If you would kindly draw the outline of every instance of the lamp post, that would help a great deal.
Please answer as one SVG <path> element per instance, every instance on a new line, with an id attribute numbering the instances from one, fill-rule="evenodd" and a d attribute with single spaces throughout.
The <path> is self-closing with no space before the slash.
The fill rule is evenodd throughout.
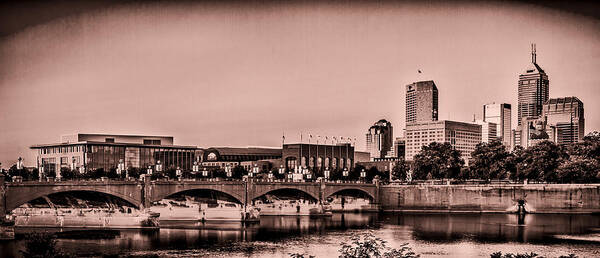
<path id="1" fill-rule="evenodd" d="M 44 165 L 42 164 L 43 165 L 39 168 L 38 173 L 39 181 L 41 182 L 43 178 L 44 174 Z"/>
<path id="2" fill-rule="evenodd" d="M 117 174 L 120 176 L 121 175 L 123 170 L 124 170 L 124 163 L 123 159 L 119 159 L 119 163 L 117 167 Z"/>
<path id="3" fill-rule="evenodd" d="M 349 174 L 348 169 L 346 168 L 344 168 L 343 173 L 344 180 L 346 180 Z"/>
<path id="4" fill-rule="evenodd" d="M 205 168 L 203 168 L 202 175 L 203 177 L 207 177 L 208 175 L 208 170 Z"/>
<path id="5" fill-rule="evenodd" d="M 361 180 L 364 182 L 366 178 L 366 173 L 365 169 L 362 169 L 360 173 Z"/>
<path id="6" fill-rule="evenodd" d="M 152 167 L 150 164 L 147 169 L 147 174 L 150 175 L 152 174 Z"/>
<path id="7" fill-rule="evenodd" d="M 324 172 L 325 179 L 328 180 L 329 180 L 330 176 L 330 172 L 328 167 L 327 167 Z"/>
<path id="8" fill-rule="evenodd" d="M 179 178 L 183 177 L 182 176 L 182 171 L 179 166 L 178 168 L 177 166 L 176 171 L 176 176 Z"/>
<path id="9" fill-rule="evenodd" d="M 162 165 L 160 160 L 158 160 L 156 164 L 156 170 L 157 172 L 161 172 L 162 170 Z"/>
<path id="10" fill-rule="evenodd" d="M 232 176 L 232 169 L 230 164 L 227 164 L 225 168 L 226 176 L 229 178 L 233 177 Z"/>
<path id="11" fill-rule="evenodd" d="M 194 161 L 193 163 L 192 170 L 192 171 L 194 175 L 194 178 L 199 171 L 199 166 L 197 161 Z"/>
<path id="12" fill-rule="evenodd" d="M 250 178 L 254 177 L 254 174 L 258 174 L 258 165 L 256 164 L 254 164 L 254 166 L 248 174 L 248 175 Z"/>

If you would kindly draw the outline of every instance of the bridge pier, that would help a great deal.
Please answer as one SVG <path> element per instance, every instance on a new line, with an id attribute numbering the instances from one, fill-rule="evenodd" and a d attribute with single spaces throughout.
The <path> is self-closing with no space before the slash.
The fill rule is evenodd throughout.
<path id="1" fill-rule="evenodd" d="M 5 179 L 4 175 L 1 175 L 0 173 L 0 220 L 5 218 L 6 212 L 6 190 Z"/>

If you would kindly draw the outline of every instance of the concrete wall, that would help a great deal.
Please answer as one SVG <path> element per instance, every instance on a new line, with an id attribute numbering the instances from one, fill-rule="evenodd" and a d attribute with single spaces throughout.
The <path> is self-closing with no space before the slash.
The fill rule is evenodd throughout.
<path id="1" fill-rule="evenodd" d="M 405 211 L 470 212 L 507 212 L 516 208 L 517 202 L 521 199 L 525 200 L 527 212 L 541 213 L 600 212 L 600 184 L 573 184 L 569 185 L 553 184 L 539 184 L 534 185 L 490 185 L 486 186 L 448 185 L 412 185 L 380 186 L 380 203 L 384 210 Z"/>

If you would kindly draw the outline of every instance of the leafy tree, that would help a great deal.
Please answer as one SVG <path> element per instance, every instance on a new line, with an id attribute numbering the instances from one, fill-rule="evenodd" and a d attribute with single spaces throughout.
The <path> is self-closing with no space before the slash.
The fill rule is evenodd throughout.
<path id="1" fill-rule="evenodd" d="M 56 246 L 56 240 L 53 234 L 46 232 L 41 233 L 31 233 L 25 236 L 25 250 L 20 250 L 24 257 L 46 258 L 47 257 L 69 257 L 61 252 L 59 250 Z"/>
<path id="2" fill-rule="evenodd" d="M 508 177 L 508 172 L 511 167 L 507 162 L 511 155 L 500 141 L 493 141 L 489 143 L 481 143 L 477 145 L 471 156 L 473 160 L 469 167 L 470 171 L 470 176 L 474 178 L 486 180 L 495 179 L 504 179 Z M 463 177 L 468 176 L 461 173 Z"/>
<path id="3" fill-rule="evenodd" d="M 61 170 L 61 177 L 66 180 L 70 180 L 75 179 L 79 177 L 79 173 L 78 172 L 71 169 L 67 167 L 61 167 L 60 172 Z"/>
<path id="4" fill-rule="evenodd" d="M 461 168 L 464 164 L 464 161 L 461 157 L 460 152 L 452 148 L 452 146 L 448 143 L 431 142 L 428 146 L 423 146 L 421 150 L 414 158 L 413 179 L 432 179 L 455 178 L 459 176 Z"/>
<path id="5" fill-rule="evenodd" d="M 366 170 L 366 168 L 362 165 L 359 164 L 355 165 L 353 169 L 349 171 L 349 175 L 347 179 L 350 180 L 357 180 L 360 178 L 360 174 L 362 170 Z"/>
<path id="6" fill-rule="evenodd" d="M 243 176 L 248 174 L 248 171 L 243 167 L 239 165 L 236 165 L 232 170 L 232 178 L 239 179 L 241 179 Z"/>
<path id="7" fill-rule="evenodd" d="M 402 159 L 402 160 L 396 162 L 393 169 L 392 170 L 392 180 L 398 180 L 405 181 L 407 180 L 407 176 L 410 169 L 410 168 L 406 161 Z"/>
<path id="8" fill-rule="evenodd" d="M 532 258 L 539 257 L 538 254 L 532 252 L 530 253 L 522 253 L 524 254 L 519 253 L 515 254 L 511 253 L 508 253 L 502 254 L 502 252 L 497 252 L 490 254 L 490 256 L 492 258 Z"/>
<path id="9" fill-rule="evenodd" d="M 11 177 L 16 176 L 20 176 L 25 179 L 27 179 L 29 176 L 28 170 L 24 168 L 20 169 L 17 169 L 17 165 L 16 164 L 12 166 L 11 166 L 8 171 L 8 175 Z"/>
<path id="10" fill-rule="evenodd" d="M 538 180 L 549 182 L 558 182 L 559 178 L 557 173 L 557 169 L 563 161 L 568 159 L 568 155 L 562 147 L 550 141 L 543 141 L 523 151 L 521 158 L 522 160 L 517 166 L 517 177 L 521 179 Z"/>
<path id="11" fill-rule="evenodd" d="M 139 178 L 139 177 L 142 172 L 143 171 L 139 168 L 133 167 L 127 169 L 127 173 L 130 177 L 135 178 Z"/>
<path id="12" fill-rule="evenodd" d="M 382 257 L 415 258 L 420 256 L 414 253 L 407 243 L 403 244 L 400 249 L 394 249 L 387 246 L 387 242 L 381 238 L 375 237 L 373 233 L 369 232 L 361 235 L 354 235 L 351 239 L 352 243 L 342 243 L 342 248 L 338 251 L 342 254 L 339 255 L 340 258 L 359 258 Z"/>

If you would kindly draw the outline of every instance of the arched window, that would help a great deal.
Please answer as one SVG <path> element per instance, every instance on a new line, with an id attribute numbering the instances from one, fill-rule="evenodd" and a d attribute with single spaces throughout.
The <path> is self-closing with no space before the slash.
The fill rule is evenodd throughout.
<path id="1" fill-rule="evenodd" d="M 318 157 L 317 162 L 317 167 L 320 168 L 322 167 L 323 160 L 322 157 Z"/>
<path id="2" fill-rule="evenodd" d="M 314 160 L 315 162 L 314 157 L 310 157 L 309 162 L 309 167 L 312 168 L 314 167 Z"/>
<path id="3" fill-rule="evenodd" d="M 338 160 L 337 162 L 338 158 L 333 158 L 332 161 L 332 168 L 335 169 L 337 168 Z"/>
<path id="4" fill-rule="evenodd" d="M 305 167 L 306 165 L 306 157 L 302 156 L 301 161 L 301 167 Z"/>
<path id="5" fill-rule="evenodd" d="M 326 157 L 325 160 L 325 167 L 328 168 L 330 167 L 330 161 L 329 157 Z"/>
<path id="6" fill-rule="evenodd" d="M 342 158 L 340 160 L 340 168 L 346 168 L 345 165 L 346 165 L 345 160 L 346 159 Z"/>

